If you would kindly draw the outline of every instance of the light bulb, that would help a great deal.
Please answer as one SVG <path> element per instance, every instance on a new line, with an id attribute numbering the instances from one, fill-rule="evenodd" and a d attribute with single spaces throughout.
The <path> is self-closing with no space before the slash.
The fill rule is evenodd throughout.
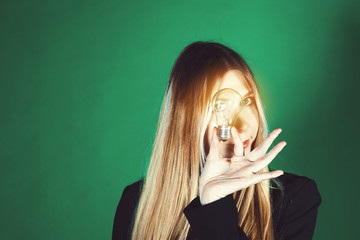
<path id="1" fill-rule="evenodd" d="M 212 108 L 214 113 L 216 117 L 216 122 L 218 126 L 218 136 L 223 142 L 231 138 L 231 133 L 230 129 L 237 115 L 241 110 L 241 105 L 242 98 L 240 94 L 236 91 L 230 88 L 226 88 L 217 92 L 214 96 L 212 100 Z"/>

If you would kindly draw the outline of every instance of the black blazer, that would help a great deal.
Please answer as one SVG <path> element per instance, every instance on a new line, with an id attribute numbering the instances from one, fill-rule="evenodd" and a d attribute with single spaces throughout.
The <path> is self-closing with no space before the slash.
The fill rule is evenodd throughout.
<path id="1" fill-rule="evenodd" d="M 285 173 L 277 179 L 283 184 L 283 192 L 278 188 L 271 188 L 271 196 L 273 208 L 273 224 L 275 235 L 275 239 L 282 240 L 307 240 L 312 239 L 314 231 L 317 215 L 317 210 L 321 202 L 321 198 L 315 182 L 309 178 L 288 173 Z M 226 240 L 247 240 L 247 237 L 241 228 L 237 225 L 238 215 L 234 199 L 231 194 L 226 197 L 203 206 L 200 204 L 199 197 L 196 197 L 183 211 L 191 226 L 187 239 Z M 138 181 L 130 185 L 125 188 L 115 213 L 112 237 L 113 240 L 123 240 L 130 239 L 136 207 L 141 193 L 142 181 Z"/>

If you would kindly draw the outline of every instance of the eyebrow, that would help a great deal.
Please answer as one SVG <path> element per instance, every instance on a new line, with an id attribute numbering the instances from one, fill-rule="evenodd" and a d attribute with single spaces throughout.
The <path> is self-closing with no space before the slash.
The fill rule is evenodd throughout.
<path id="1" fill-rule="evenodd" d="M 242 97 L 244 98 L 249 97 L 253 97 L 255 95 L 254 92 L 249 92 L 244 96 Z"/>

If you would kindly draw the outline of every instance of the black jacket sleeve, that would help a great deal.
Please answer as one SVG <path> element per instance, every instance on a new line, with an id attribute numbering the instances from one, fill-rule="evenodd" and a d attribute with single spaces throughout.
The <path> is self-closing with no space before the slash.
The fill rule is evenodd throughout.
<path id="1" fill-rule="evenodd" d="M 231 194 L 223 198 L 213 202 L 205 205 L 201 205 L 199 197 L 196 198 L 184 209 L 184 213 L 189 222 L 193 232 L 195 236 L 199 238 L 200 240 L 204 239 L 211 240 L 219 239 L 226 240 L 246 240 L 248 239 L 242 229 L 237 225 L 238 219 L 238 214 L 235 202 Z"/>
<path id="2" fill-rule="evenodd" d="M 315 182 L 309 178 L 296 176 L 296 180 L 286 187 L 284 196 L 281 200 L 281 205 L 274 213 L 277 220 L 275 232 L 275 239 L 280 240 L 311 240 L 314 232 L 317 215 L 317 209 L 321 202 L 321 198 Z M 188 220 L 194 235 L 201 240 L 203 239 L 212 240 L 218 239 L 225 240 L 244 240 L 248 239 L 244 232 L 237 224 L 238 220 L 237 216 L 238 214 L 235 203 L 231 194 L 226 197 L 205 205 L 201 205 L 198 197 L 193 200 L 184 210 L 184 214 Z"/>

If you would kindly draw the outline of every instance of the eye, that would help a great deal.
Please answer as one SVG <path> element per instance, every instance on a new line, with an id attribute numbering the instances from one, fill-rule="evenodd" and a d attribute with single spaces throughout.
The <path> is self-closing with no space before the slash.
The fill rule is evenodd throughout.
<path id="1" fill-rule="evenodd" d="M 244 105 L 250 105 L 252 102 L 252 98 L 250 97 L 249 97 L 245 98 L 245 99 L 241 101 L 241 105 L 243 106 Z"/>

